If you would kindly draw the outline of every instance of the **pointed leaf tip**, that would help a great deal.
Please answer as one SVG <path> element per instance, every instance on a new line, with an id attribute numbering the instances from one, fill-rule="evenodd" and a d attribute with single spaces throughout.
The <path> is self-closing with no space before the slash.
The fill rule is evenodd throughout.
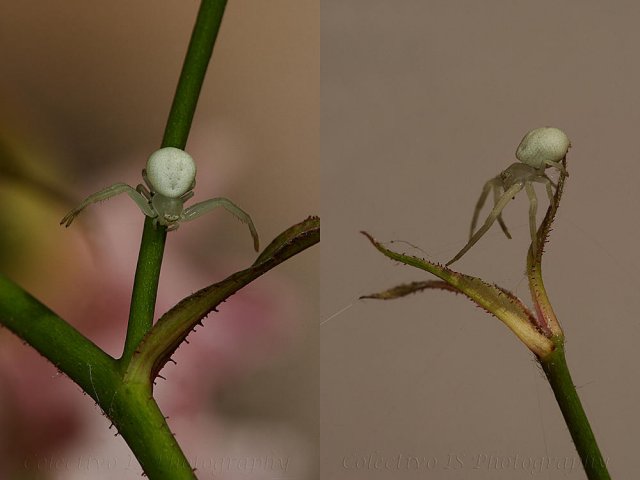
<path id="1" fill-rule="evenodd" d="M 402 284 L 387 290 L 377 293 L 361 296 L 360 299 L 370 299 L 389 300 L 399 298 L 423 291 L 427 289 L 441 289 L 451 291 L 455 293 L 460 293 L 460 291 L 444 281 L 432 280 L 430 281 L 418 281 L 407 284 Z"/>
<path id="2" fill-rule="evenodd" d="M 479 306 L 495 316 L 504 323 L 538 356 L 544 356 L 553 350 L 553 342 L 541 332 L 535 317 L 517 297 L 504 289 L 488 283 L 479 278 L 460 273 L 427 260 L 398 253 L 388 249 L 374 239 L 372 235 L 364 231 L 362 232 L 377 249 L 390 259 L 427 271 L 438 277 L 448 285 L 448 290 L 461 292 Z M 373 298 L 398 298 L 400 292 L 391 290 L 384 292 Z"/>

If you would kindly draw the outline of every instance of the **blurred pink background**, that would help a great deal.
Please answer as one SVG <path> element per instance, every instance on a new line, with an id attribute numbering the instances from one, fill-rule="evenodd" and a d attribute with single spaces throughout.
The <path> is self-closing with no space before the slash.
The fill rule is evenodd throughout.
<path id="1" fill-rule="evenodd" d="M 5 206 L 0 213 L 0 268 L 113 356 L 121 353 L 143 217 L 127 196 L 89 207 L 68 230 L 57 225 L 72 203 L 118 180 L 136 186 L 147 156 L 158 147 L 199 2 L 142 2 L 114 4 L 33 2 L 4 4 L 0 24 L 0 63 L 0 137 L 6 153 L 0 160 L 0 198 Z M 203 479 L 317 478 L 318 422 L 317 246 L 291 260 L 233 297 L 180 348 L 156 388 L 156 395 L 180 443 Z M 187 146 L 199 167 L 195 201 L 222 195 L 230 198 L 252 215 L 264 245 L 285 228 L 319 211 L 319 5 L 308 0 L 284 0 L 273 2 L 229 2 Z M 0 478 L 66 479 L 139 478 L 140 470 L 120 437 L 114 437 L 99 409 L 70 381 L 6 330 L 0 330 Z M 249 265 L 255 257 L 247 228 L 221 210 L 184 226 L 168 236 L 156 316 L 190 293 Z M 69 201 L 42 191 L 43 183 L 74 199 Z"/>

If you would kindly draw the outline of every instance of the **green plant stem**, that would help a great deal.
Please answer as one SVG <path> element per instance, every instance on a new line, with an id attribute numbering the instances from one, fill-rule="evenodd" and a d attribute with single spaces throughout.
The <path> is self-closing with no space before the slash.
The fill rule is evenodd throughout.
<path id="1" fill-rule="evenodd" d="M 310 217 L 305 220 L 287 229 L 272 241 L 251 267 L 235 273 L 223 280 L 200 290 L 181 301 L 160 318 L 138 348 L 130 363 L 126 376 L 134 381 L 142 381 L 142 379 L 155 378 L 172 354 L 195 327 L 199 323 L 212 311 L 236 292 L 285 261 L 320 241 L 320 218 Z"/>
<path id="2" fill-rule="evenodd" d="M 0 274 L 0 322 L 44 356 L 89 394 L 112 421 L 131 449 L 149 478 L 155 480 L 196 479 L 193 472 L 167 425 L 164 417 L 152 397 L 150 384 L 124 383 L 115 360 L 104 352 L 74 328 L 44 305 L 6 277 Z"/>
<path id="3" fill-rule="evenodd" d="M 162 147 L 172 147 L 184 149 L 185 147 L 201 89 L 213 49 L 221 23 L 227 0 L 203 0 L 200 7 L 174 98 L 162 141 Z"/>
<path id="4" fill-rule="evenodd" d="M 152 219 L 147 218 L 145 221 L 133 287 L 128 326 L 123 355 L 120 360 L 124 370 L 141 340 L 152 327 L 161 267 L 167 232 L 165 228 L 154 228 Z"/>
<path id="5" fill-rule="evenodd" d="M 76 329 L 20 287 L 6 277 L 0 274 L 0 323 L 30 345 L 68 376 L 97 401 L 106 395 L 108 385 L 118 381 L 116 361 L 85 337 Z M 109 381 L 105 380 L 109 376 Z"/>
<path id="6" fill-rule="evenodd" d="M 152 396 L 151 378 L 138 379 L 142 383 L 130 382 L 125 381 L 114 394 L 114 399 L 107 412 L 140 463 L 148 477 L 154 479 L 192 479 L 196 478 L 183 452 L 170 431 L 165 419 Z M 162 147 L 185 148 L 202 85 L 217 36 L 227 0 L 203 0 L 200 6 L 163 137 Z M 162 227 L 154 227 L 152 219 L 146 217 L 135 276 L 125 347 L 120 361 L 120 372 L 124 374 L 137 347 L 148 331 L 152 328 L 162 261 L 167 231 Z"/>
<path id="7" fill-rule="evenodd" d="M 149 479 L 156 480 L 196 480 L 193 470 L 168 426 L 164 416 L 153 397 L 150 384 L 146 382 L 141 384 L 135 383 L 123 383 L 114 393 L 106 409 L 103 405 L 103 410 L 107 411 L 114 424 L 127 443 Z"/>
<path id="8" fill-rule="evenodd" d="M 128 367 L 142 340 L 152 328 L 158 284 L 166 238 L 166 229 L 153 227 L 152 219 L 147 218 L 145 222 L 134 283 L 128 328 L 122 357 L 118 361 L 112 358 L 65 321 L 6 277 L 0 275 L 0 323 L 27 342 L 67 375 L 95 400 L 128 444 L 148 477 L 152 480 L 179 480 L 196 478 L 189 464 L 152 395 L 152 369 L 131 369 L 136 375 L 129 371 Z M 227 0 L 203 0 L 198 15 L 161 145 L 184 148 L 209 60 Z M 260 256 L 251 268 L 239 273 L 243 278 L 232 277 L 230 281 L 239 287 L 243 281 L 255 278 L 285 260 L 319 241 L 319 218 L 310 218 L 280 235 Z M 169 348 L 177 346 L 172 337 L 156 339 Z M 205 299 L 212 309 L 220 298 L 214 293 Z M 179 334 L 186 336 L 190 326 L 181 324 L 182 330 Z M 239 288 L 229 288 L 229 295 Z M 151 367 L 160 362 L 148 362 Z M 165 321 L 169 328 L 175 324 Z"/>
<path id="9" fill-rule="evenodd" d="M 574 385 L 566 361 L 563 340 L 558 338 L 556 344 L 556 349 L 545 357 L 539 359 L 559 405 L 589 480 L 606 480 L 611 478 L 608 472 L 606 463 L 602 456 Z"/>
<path id="10" fill-rule="evenodd" d="M 162 147 L 185 148 L 203 82 L 220 26 L 227 0 L 202 0 L 174 97 L 162 141 Z M 120 362 L 124 371 L 139 343 L 153 325 L 156 298 L 167 230 L 163 227 L 154 227 L 152 219 L 146 217 L 142 237 L 134 283 L 125 345 Z"/>

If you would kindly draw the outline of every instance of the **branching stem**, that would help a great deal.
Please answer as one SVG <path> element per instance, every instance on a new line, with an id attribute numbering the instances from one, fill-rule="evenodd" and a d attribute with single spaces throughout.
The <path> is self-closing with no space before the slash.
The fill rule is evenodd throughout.
<path id="1" fill-rule="evenodd" d="M 174 97 L 162 141 L 162 147 L 185 148 L 205 75 L 221 23 L 227 0 L 202 0 Z M 121 359 L 122 369 L 126 368 L 136 348 L 153 324 L 158 285 L 166 236 L 166 229 L 162 227 L 154 227 L 152 218 L 145 217 L 144 229 L 139 254 L 132 296 L 125 348 Z"/>

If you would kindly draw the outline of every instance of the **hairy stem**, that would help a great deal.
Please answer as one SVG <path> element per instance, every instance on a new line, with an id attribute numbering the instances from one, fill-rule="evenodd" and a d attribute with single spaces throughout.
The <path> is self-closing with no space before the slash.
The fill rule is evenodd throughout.
<path id="1" fill-rule="evenodd" d="M 305 220 L 287 229 L 272 241 L 251 267 L 235 273 L 219 282 L 204 288 L 184 299 L 163 315 L 142 342 L 131 361 L 125 377 L 140 382 L 150 378 L 155 378 L 172 354 L 186 338 L 196 325 L 232 295 L 275 267 L 320 241 L 320 218 L 310 217 Z"/>
<path id="2" fill-rule="evenodd" d="M 154 479 L 191 479 L 196 478 L 183 452 L 170 431 L 165 419 L 152 396 L 151 378 L 144 378 L 141 383 L 131 383 L 126 380 L 114 394 L 108 413 L 140 463 L 148 477 Z M 162 147 L 185 148 L 204 78 L 217 36 L 227 0 L 202 0 L 181 73 L 162 141 Z M 146 217 L 134 283 L 125 347 L 120 361 L 121 373 L 125 372 L 133 354 L 143 338 L 152 327 L 163 255 L 167 232 L 164 227 L 154 227 L 152 219 Z"/>
<path id="3" fill-rule="evenodd" d="M 203 82 L 220 26 L 227 0 L 202 0 L 176 90 L 162 141 L 162 147 L 173 147 L 184 149 L 187 140 Z M 164 247 L 166 240 L 166 229 L 162 227 L 154 227 L 152 220 L 146 216 L 133 289 L 129 320 L 124 350 L 121 359 L 121 366 L 125 369 L 139 343 L 153 325 L 154 312 Z"/>
<path id="4" fill-rule="evenodd" d="M 194 480 L 196 477 L 188 461 L 181 450 L 152 394 L 150 385 L 146 382 L 142 384 L 134 383 L 123 383 L 112 395 L 103 410 L 107 411 L 115 426 L 123 437 L 143 469 L 147 477 L 153 480 Z"/>
<path id="5" fill-rule="evenodd" d="M 120 374 L 116 361 L 44 305 L 6 277 L 0 275 L 0 323 L 17 335 L 49 360 L 91 396 L 111 420 L 130 447 L 148 477 L 154 480 L 194 479 L 195 475 L 179 447 L 151 394 L 151 384 L 125 383 Z"/>
<path id="6" fill-rule="evenodd" d="M 610 479 L 605 460 L 602 456 L 571 377 L 566 361 L 563 340 L 558 338 L 556 349 L 551 353 L 539 360 L 551 386 L 564 418 L 589 480 L 606 480 Z"/>
<path id="7" fill-rule="evenodd" d="M 101 392 L 107 392 L 107 387 L 115 381 L 117 369 L 115 360 L 79 332 L 72 326 L 20 287 L 4 276 L 0 274 L 0 323 L 26 342 L 68 376 L 98 402 Z M 110 380 L 105 379 L 112 376 Z"/>

